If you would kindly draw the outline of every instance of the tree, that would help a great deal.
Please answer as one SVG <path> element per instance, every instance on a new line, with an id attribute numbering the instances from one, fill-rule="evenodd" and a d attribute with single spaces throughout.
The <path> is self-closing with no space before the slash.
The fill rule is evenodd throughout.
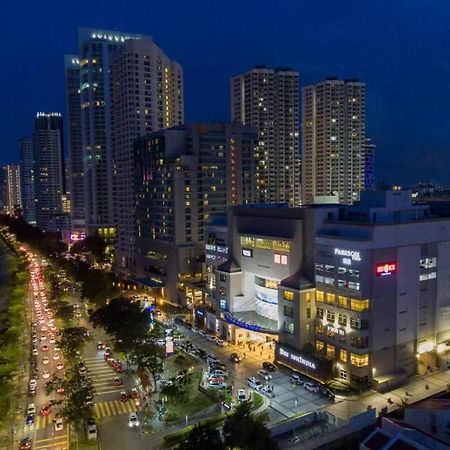
<path id="1" fill-rule="evenodd" d="M 220 450 L 225 449 L 224 445 L 221 439 L 220 432 L 214 428 L 209 424 L 198 424 L 191 430 L 186 441 L 178 446 L 176 450 Z"/>
<path id="2" fill-rule="evenodd" d="M 84 346 L 90 339 L 88 331 L 85 327 L 68 327 L 62 329 L 59 333 L 59 339 L 57 343 L 69 360 L 74 360 L 77 355 L 81 352 Z"/>
<path id="3" fill-rule="evenodd" d="M 243 402 L 236 408 L 235 412 L 226 418 L 223 427 L 224 445 L 231 448 L 237 447 L 243 450 L 257 450 L 261 449 L 270 450 L 276 450 L 278 447 L 275 441 L 270 438 L 270 432 L 264 423 L 267 419 L 267 415 L 251 415 L 251 402 Z"/>
<path id="4" fill-rule="evenodd" d="M 119 297 L 113 299 L 107 304 L 95 310 L 92 314 L 89 320 L 93 323 L 94 327 L 101 326 L 109 335 L 114 336 L 116 341 L 115 345 L 118 350 L 130 353 L 137 343 L 141 342 L 147 338 L 150 321 L 150 313 L 145 309 L 141 309 L 139 303 L 133 303 L 125 298 Z"/>
<path id="5" fill-rule="evenodd" d="M 153 392 L 157 392 L 157 385 L 156 378 L 157 374 L 162 372 L 164 367 L 163 362 L 163 351 L 160 347 L 153 343 L 142 342 L 138 343 L 134 346 L 132 356 L 138 366 L 139 369 L 148 371 L 152 374 L 153 380 Z"/>
<path id="6" fill-rule="evenodd" d="M 71 250 L 71 254 L 74 254 L 86 252 L 90 253 L 92 256 L 94 261 L 99 261 L 104 259 L 105 255 L 106 248 L 106 244 L 104 240 L 98 236 L 87 236 L 84 240 L 77 242 L 72 246 Z"/>

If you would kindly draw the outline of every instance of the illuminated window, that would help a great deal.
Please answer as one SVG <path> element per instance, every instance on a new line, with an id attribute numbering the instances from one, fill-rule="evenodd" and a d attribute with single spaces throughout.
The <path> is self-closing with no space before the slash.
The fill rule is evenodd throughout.
<path id="1" fill-rule="evenodd" d="M 349 300 L 348 298 L 343 296 L 339 296 L 338 299 L 339 307 L 346 308 L 348 309 L 349 307 Z"/>
<path id="2" fill-rule="evenodd" d="M 369 301 L 368 299 L 364 300 L 355 299 L 351 299 L 351 310 L 359 312 L 361 312 L 369 309 Z"/>
<path id="3" fill-rule="evenodd" d="M 284 322 L 284 332 L 288 333 L 289 334 L 293 334 L 294 332 L 294 323 Z"/>
<path id="4" fill-rule="evenodd" d="M 369 365 L 369 358 L 368 354 L 359 355 L 357 354 L 351 353 L 351 364 L 357 367 L 364 367 Z"/>
<path id="5" fill-rule="evenodd" d="M 324 342 L 319 340 L 316 340 L 316 350 L 320 352 L 321 351 L 324 349 Z"/>
<path id="6" fill-rule="evenodd" d="M 348 360 L 348 354 L 347 350 L 341 349 L 340 352 L 340 361 L 346 363 Z"/>
<path id="7" fill-rule="evenodd" d="M 317 308 L 316 311 L 317 318 L 323 319 L 324 315 L 324 309 L 322 308 Z"/>
<path id="8" fill-rule="evenodd" d="M 328 344 L 327 347 L 327 357 L 331 359 L 335 357 L 335 347 L 332 345 Z"/>
<path id="9" fill-rule="evenodd" d="M 324 334 L 324 328 L 323 324 L 320 323 L 316 325 L 316 334 L 317 334 L 321 335 Z"/>
<path id="10" fill-rule="evenodd" d="M 328 304 L 333 304 L 334 306 L 336 299 L 336 295 L 332 293 L 327 293 L 326 295 L 326 299 Z"/>
<path id="11" fill-rule="evenodd" d="M 281 255 L 276 253 L 274 255 L 274 262 L 277 264 L 281 264 Z"/>
<path id="12" fill-rule="evenodd" d="M 283 291 L 283 299 L 289 301 L 293 301 L 294 299 L 294 292 L 290 291 Z"/>
<path id="13" fill-rule="evenodd" d="M 311 301 L 311 292 L 308 292 L 304 294 L 304 300 L 306 303 L 310 303 Z"/>
<path id="14" fill-rule="evenodd" d="M 335 321 L 335 312 L 330 310 L 327 310 L 327 314 L 326 317 L 328 321 L 333 322 Z"/>
<path id="15" fill-rule="evenodd" d="M 347 316 L 343 314 L 338 314 L 338 323 L 341 325 L 346 326 L 347 322 Z"/>
<path id="16" fill-rule="evenodd" d="M 324 292 L 322 291 L 316 291 L 316 301 L 319 302 L 324 302 Z"/>

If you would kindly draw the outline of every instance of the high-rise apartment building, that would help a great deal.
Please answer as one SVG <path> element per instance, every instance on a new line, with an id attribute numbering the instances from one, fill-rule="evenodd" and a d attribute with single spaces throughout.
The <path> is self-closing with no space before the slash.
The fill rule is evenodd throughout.
<path id="1" fill-rule="evenodd" d="M 6 175 L 7 197 L 6 210 L 8 214 L 15 214 L 16 211 L 22 207 L 21 194 L 20 171 L 20 165 L 6 165 L 3 169 Z"/>
<path id="2" fill-rule="evenodd" d="M 66 196 L 63 197 L 63 204 L 65 212 L 70 210 L 72 234 L 81 235 L 85 232 L 84 183 L 83 150 L 82 141 L 82 125 L 80 95 L 80 65 L 78 56 L 74 55 L 65 55 L 66 102 L 67 112 L 68 147 L 67 180 L 68 190 L 70 193 L 70 199 Z M 70 202 L 70 208 L 67 206 Z"/>
<path id="3" fill-rule="evenodd" d="M 291 206 L 298 206 L 300 202 L 300 175 L 299 132 L 299 73 L 287 68 L 269 69 L 263 66 L 258 66 L 243 74 L 231 78 L 231 122 L 254 126 L 258 129 L 259 145 L 257 151 L 258 164 L 256 175 L 259 202 L 286 202 Z"/>
<path id="4" fill-rule="evenodd" d="M 87 234 L 97 234 L 109 241 L 113 240 L 115 236 L 113 209 L 113 170 L 112 137 L 111 70 L 111 65 L 115 57 L 119 54 L 127 40 L 145 38 L 145 36 L 106 30 L 80 28 L 79 35 L 80 91 L 83 154 L 84 160 L 84 183 L 86 228 Z"/>
<path id="5" fill-rule="evenodd" d="M 311 204 L 320 197 L 333 195 L 338 197 L 339 203 L 350 204 L 359 199 L 359 194 L 364 188 L 365 119 L 365 84 L 356 80 L 340 80 L 331 78 L 314 85 L 308 86 L 302 89 L 302 203 Z"/>
<path id="6" fill-rule="evenodd" d="M 364 181 L 364 190 L 375 190 L 375 155 L 376 145 L 370 139 L 366 139 L 364 149 L 364 169 L 363 173 Z"/>
<path id="7" fill-rule="evenodd" d="M 59 231 L 62 212 L 62 196 L 65 191 L 64 184 L 64 174 L 63 125 L 62 118 L 60 113 L 46 113 L 40 112 L 36 114 L 35 129 L 33 136 L 34 152 L 33 158 L 34 160 L 34 179 L 36 202 L 36 221 L 39 228 L 45 231 Z"/>
<path id="8" fill-rule="evenodd" d="M 112 128 L 113 198 L 114 225 L 116 229 L 115 258 L 115 269 L 118 276 L 127 277 L 135 271 L 136 211 L 134 141 L 138 138 L 164 128 L 182 124 L 184 119 L 183 106 L 183 72 L 180 65 L 167 57 L 151 38 L 126 40 L 111 65 L 111 106 Z"/>
<path id="9" fill-rule="evenodd" d="M 199 123 L 175 127 L 154 133 L 136 142 L 136 179 L 138 196 L 137 207 L 137 252 L 138 274 L 149 286 L 166 288 L 164 297 L 173 302 L 186 300 L 177 298 L 181 289 L 177 284 L 180 280 L 193 279 L 197 274 L 201 275 L 201 260 L 206 222 L 212 214 L 224 212 L 230 205 L 254 203 L 257 196 L 255 177 L 256 168 L 255 151 L 258 140 L 256 128 L 234 124 L 213 124 Z"/>
<path id="10" fill-rule="evenodd" d="M 22 212 L 24 220 L 31 225 L 36 225 L 35 205 L 36 206 L 35 198 L 34 177 L 33 139 L 29 137 L 24 137 L 19 140 L 20 173 L 21 194 Z"/>

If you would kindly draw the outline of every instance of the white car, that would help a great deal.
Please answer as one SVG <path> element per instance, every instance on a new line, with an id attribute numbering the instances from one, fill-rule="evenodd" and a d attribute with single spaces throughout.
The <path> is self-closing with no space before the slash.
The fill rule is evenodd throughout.
<path id="1" fill-rule="evenodd" d="M 309 391 L 312 392 L 317 393 L 319 390 L 319 386 L 313 383 L 308 382 L 304 384 L 304 388 Z"/>
<path id="2" fill-rule="evenodd" d="M 53 358 L 54 360 L 58 360 L 60 357 L 59 353 L 54 353 Z"/>
<path id="3" fill-rule="evenodd" d="M 271 374 L 267 371 L 262 369 L 258 371 L 259 376 L 260 376 L 265 380 L 271 380 L 272 378 Z"/>
<path id="4" fill-rule="evenodd" d="M 38 356 L 39 353 L 37 348 L 34 348 L 32 351 L 32 355 L 34 356 Z"/>
<path id="5" fill-rule="evenodd" d="M 129 420 L 128 424 L 130 428 L 134 428 L 139 426 L 139 421 L 136 412 L 133 412 L 129 414 Z"/>
<path id="6" fill-rule="evenodd" d="M 240 401 L 246 401 L 246 394 L 245 389 L 239 389 L 238 392 L 237 397 L 239 402 Z"/>
<path id="7" fill-rule="evenodd" d="M 45 356 L 45 358 L 44 356 L 42 362 L 44 365 L 48 365 L 49 363 L 49 357 Z"/>
<path id="8" fill-rule="evenodd" d="M 214 370 L 209 374 L 209 378 L 227 378 L 228 376 L 228 372 L 220 370 Z"/>
<path id="9" fill-rule="evenodd" d="M 225 347 L 226 346 L 226 342 L 223 340 L 218 339 L 216 342 L 217 345 L 221 347 Z"/>
<path id="10" fill-rule="evenodd" d="M 48 371 L 44 371 L 42 375 L 43 378 L 46 379 L 50 378 L 50 375 Z"/>
<path id="11" fill-rule="evenodd" d="M 30 403 L 28 406 L 27 411 L 27 415 L 35 415 L 36 411 L 36 408 L 34 403 Z"/>
<path id="12" fill-rule="evenodd" d="M 247 385 L 251 388 L 259 391 L 263 386 L 261 382 L 257 379 L 255 377 L 251 377 L 247 379 Z"/>
<path id="13" fill-rule="evenodd" d="M 55 421 L 55 431 L 61 431 L 65 428 L 64 427 L 62 418 L 57 418 Z"/>
<path id="14" fill-rule="evenodd" d="M 29 387 L 31 390 L 36 389 L 37 384 L 37 380 L 33 378 L 34 379 L 31 379 L 29 383 Z"/>
<path id="15" fill-rule="evenodd" d="M 264 385 L 260 392 L 267 396 L 267 397 L 272 398 L 275 396 L 272 389 L 267 385 Z"/>
<path id="16" fill-rule="evenodd" d="M 204 331 L 202 330 L 198 330 L 200 331 L 198 332 L 201 336 L 206 337 L 207 335 L 208 334 Z"/>
<path id="17" fill-rule="evenodd" d="M 216 342 L 217 338 L 216 336 L 208 335 L 206 335 L 208 341 L 212 342 Z"/>

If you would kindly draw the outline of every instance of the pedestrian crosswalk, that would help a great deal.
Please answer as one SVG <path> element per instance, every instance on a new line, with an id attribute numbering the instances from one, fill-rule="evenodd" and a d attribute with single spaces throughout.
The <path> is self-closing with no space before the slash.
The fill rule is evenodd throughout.
<path id="1" fill-rule="evenodd" d="M 49 438 L 37 439 L 34 441 L 33 450 L 69 450 L 69 444 L 68 433 L 64 433 L 66 434 L 56 436 L 56 435 Z"/>
<path id="2" fill-rule="evenodd" d="M 136 406 L 135 401 L 131 399 L 125 402 L 119 401 L 112 401 L 95 403 L 93 409 L 96 416 L 98 418 L 130 413 L 135 412 L 141 409 L 141 406 Z"/>
<path id="3" fill-rule="evenodd" d="M 47 427 L 47 425 L 52 424 L 53 426 L 54 416 L 51 414 L 47 416 L 37 415 L 35 418 L 35 423 L 34 425 L 35 429 L 42 429 Z"/>
<path id="4" fill-rule="evenodd" d="M 95 395 L 98 396 L 108 394 L 121 392 L 123 388 L 119 386 L 113 386 L 113 378 L 118 376 L 116 372 L 106 363 L 102 357 L 96 357 L 92 358 L 86 358 L 85 363 L 91 377 L 93 385 L 95 389 Z"/>

